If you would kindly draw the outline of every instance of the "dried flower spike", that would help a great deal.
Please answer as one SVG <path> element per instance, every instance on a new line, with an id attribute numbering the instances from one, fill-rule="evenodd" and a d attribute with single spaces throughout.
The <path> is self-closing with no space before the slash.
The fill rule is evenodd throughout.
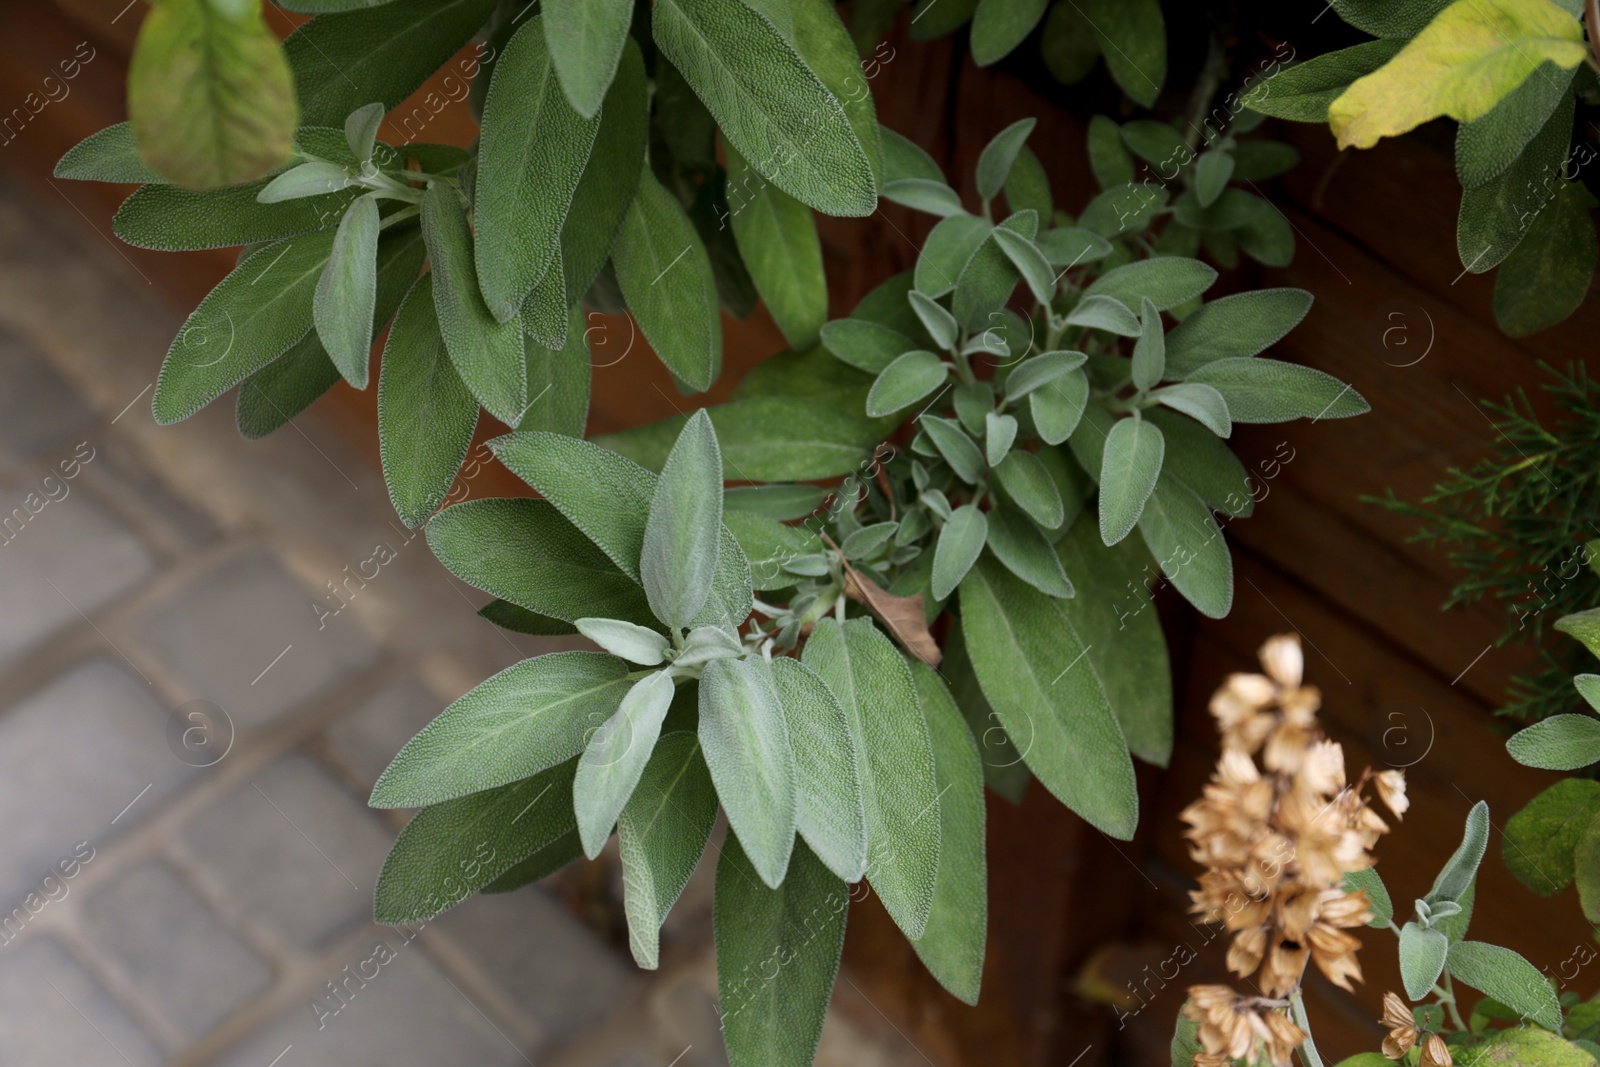
<path id="1" fill-rule="evenodd" d="M 1253 1063 L 1264 1056 L 1273 1067 L 1289 1067 L 1292 1054 L 1306 1039 L 1306 1034 L 1290 1021 L 1281 1002 L 1243 996 L 1227 986 L 1203 985 L 1189 989 L 1190 1002 L 1185 1005 L 1184 1014 L 1199 1023 L 1198 1038 L 1205 1052 L 1194 1057 L 1194 1067 L 1231 1064 L 1234 1059 L 1245 1059 Z"/>
<path id="2" fill-rule="evenodd" d="M 1244 979 L 1255 975 L 1261 997 L 1246 998 L 1222 985 L 1191 988 L 1191 1017 L 1201 1021 L 1200 1039 L 1207 1056 L 1266 1057 L 1276 1066 L 1306 1037 L 1287 1019 L 1287 998 L 1299 989 L 1307 963 L 1314 963 L 1331 982 L 1347 990 L 1361 978 L 1357 938 L 1348 931 L 1371 920 L 1370 906 L 1364 892 L 1342 889 L 1344 875 L 1372 866 L 1370 850 L 1389 827 L 1362 795 L 1369 782 L 1397 818 L 1407 807 L 1403 773 L 1366 771 L 1353 786 L 1348 779 L 1341 745 L 1325 739 L 1317 725 L 1320 691 L 1303 683 L 1304 657 L 1295 634 L 1268 639 L 1259 652 L 1265 674 L 1232 674 L 1209 703 L 1222 737 L 1222 755 L 1201 799 L 1182 811 L 1193 858 L 1206 868 L 1192 897 L 1195 912 L 1233 933 L 1227 959 L 1229 969 Z"/>

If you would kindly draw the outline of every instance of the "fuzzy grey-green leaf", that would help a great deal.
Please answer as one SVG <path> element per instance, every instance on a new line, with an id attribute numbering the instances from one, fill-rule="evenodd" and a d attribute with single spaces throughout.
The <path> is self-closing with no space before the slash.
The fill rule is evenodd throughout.
<path id="1" fill-rule="evenodd" d="M 569 650 L 526 659 L 490 677 L 453 703 L 403 747 L 375 784 L 369 804 L 379 808 L 424 807 L 525 779 L 571 759 L 583 750 L 588 734 L 612 715 L 632 684 L 626 664 L 611 655 Z"/>
<path id="2" fill-rule="evenodd" d="M 377 201 L 366 196 L 358 198 L 347 210 L 336 232 L 330 257 L 313 293 L 313 322 L 324 348 L 345 379 L 355 388 L 364 389 L 368 381 L 368 365 L 373 337 L 373 320 L 377 297 L 377 252 L 380 222 Z"/>
<path id="3" fill-rule="evenodd" d="M 804 840 L 832 872 L 849 883 L 858 882 L 868 869 L 868 844 L 865 809 L 859 772 L 859 758 L 844 710 L 821 676 L 795 658 L 776 658 L 772 664 L 773 681 L 781 701 L 797 763 L 798 802 L 797 827 Z"/>
<path id="4" fill-rule="evenodd" d="M 1231 420 L 1236 423 L 1277 423 L 1299 418 L 1324 419 L 1352 417 L 1370 411 L 1370 406 L 1354 388 L 1314 368 L 1267 359 L 1250 357 L 1230 357 L 1212 361 L 1188 374 L 1186 381 L 1211 386 L 1225 399 Z"/>
<path id="5" fill-rule="evenodd" d="M 615 76 L 626 41 L 633 8 L 629 0 L 548 0 L 543 6 L 544 32 L 564 90 L 573 107 L 582 117 L 591 118 L 599 112 L 606 92 Z"/>
<path id="6" fill-rule="evenodd" d="M 1075 589 L 1054 549 L 1035 524 L 1013 508 L 997 507 L 988 512 L 987 546 L 999 561 L 1014 574 L 1035 588 L 1051 596 L 1064 598 L 1074 596 Z"/>
<path id="7" fill-rule="evenodd" d="M 940 532 L 934 555 L 932 575 L 932 592 L 937 600 L 944 601 L 953 593 L 979 556 L 987 540 L 988 524 L 984 513 L 971 504 L 966 504 L 954 510 Z"/>
<path id="8" fill-rule="evenodd" d="M 875 417 L 894 414 L 922 401 L 948 380 L 950 367 L 933 352 L 915 350 L 901 354 L 881 372 L 868 394 L 866 402 L 866 414 Z"/>
<path id="9" fill-rule="evenodd" d="M 765 885 L 776 888 L 784 883 L 798 826 L 799 772 L 781 700 L 774 684 L 772 664 L 758 656 L 744 659 L 719 659 L 706 664 L 700 683 L 699 737 L 710 772 L 733 831 Z"/>
<path id="10" fill-rule="evenodd" d="M 1130 533 L 1137 524 L 1147 502 L 1156 485 L 1165 453 L 1165 440 L 1157 426 L 1136 416 L 1118 420 L 1107 437 L 1100 476 L 1099 524 L 1103 543 L 1108 546 L 1117 544 Z"/>
<path id="11" fill-rule="evenodd" d="M 1181 380 L 1207 363 L 1223 358 L 1254 356 L 1282 338 L 1304 318 L 1312 305 L 1312 295 L 1304 289 L 1276 288 L 1247 291 L 1207 302 L 1177 325 L 1166 337 L 1168 377 Z"/>
<path id="12" fill-rule="evenodd" d="M 933 902 L 924 936 L 912 943 L 919 957 L 945 988 L 966 1004 L 977 1004 L 986 945 L 987 909 L 987 878 L 985 848 L 986 814 L 981 760 L 975 741 L 943 680 L 931 667 L 917 661 L 911 668 L 922 713 L 929 728 L 940 800 L 940 855 Z"/>
<path id="13" fill-rule="evenodd" d="M 821 245 L 811 210 L 760 176 L 732 146 L 727 146 L 728 167 L 727 192 L 732 230 L 744 262 L 773 319 L 794 351 L 812 348 L 827 317 L 828 298 Z"/>
<path id="14" fill-rule="evenodd" d="M 544 432 L 522 431 L 491 441 L 490 446 L 502 463 L 537 490 L 630 578 L 638 579 L 646 519 L 658 477 L 629 459 L 587 441 Z M 734 630 L 751 611 L 751 590 L 749 566 L 731 533 L 723 530 L 711 597 L 694 625 L 711 624 Z M 609 617 L 629 618 L 606 612 Z"/>
<path id="15" fill-rule="evenodd" d="M 829 618 L 818 623 L 805 647 L 801 661 L 820 675 L 845 711 L 856 755 L 866 814 L 869 851 L 868 879 L 898 926 L 913 940 L 923 935 L 931 911 L 939 861 L 939 808 L 934 760 L 928 733 L 905 660 L 870 618 L 858 618 L 841 625 Z"/>
<path id="16" fill-rule="evenodd" d="M 445 911 L 520 863 L 549 849 L 559 851 L 565 838 L 575 830 L 571 789 L 576 760 L 570 760 L 535 776 L 428 807 L 413 818 L 399 836 L 384 863 L 375 891 L 374 916 L 379 923 L 411 923 Z"/>
<path id="17" fill-rule="evenodd" d="M 764 886 L 740 842 L 730 837 L 718 863 L 713 914 L 719 1007 L 726 1052 L 731 1067 L 810 1067 L 814 1059 L 843 948 L 850 897 L 846 884 L 833 875 L 802 842 L 796 845 L 792 872 L 777 889 Z M 777 960 L 787 961 L 777 974 L 769 973 Z"/>
<path id="18" fill-rule="evenodd" d="M 1547 977 L 1519 954 L 1510 949 L 1480 942 L 1463 941 L 1449 946 L 1447 965 L 1452 976 L 1549 1030 L 1560 1033 L 1562 1025 L 1561 1005 Z"/>
<path id="19" fill-rule="evenodd" d="M 1231 557 L 1220 528 L 1207 505 L 1189 487 L 1164 470 L 1138 518 L 1138 526 L 1144 540 L 1164 574 L 1187 600 L 1209 618 L 1222 618 L 1230 611 L 1233 597 L 1233 570 Z"/>
<path id="20" fill-rule="evenodd" d="M 1085 643 L 1057 600 L 1033 589 L 991 561 L 980 559 L 961 586 L 964 638 L 982 690 L 1008 734 L 1022 751 L 1029 768 L 1058 799 L 1098 828 L 1119 839 L 1131 839 L 1137 821 L 1138 799 L 1127 745 L 1092 664 L 1084 664 Z"/>
<path id="21" fill-rule="evenodd" d="M 453 505 L 433 517 L 426 527 L 429 544 L 442 564 L 465 581 L 537 614 L 569 621 L 598 615 L 648 625 L 656 625 L 644 592 L 633 577 L 619 569 L 605 554 L 546 500 L 484 498 Z"/>
<path id="22" fill-rule="evenodd" d="M 679 731 L 663 735 L 617 822 L 625 911 L 628 924 L 630 949 L 638 966 L 653 970 L 659 963 L 659 932 L 667 914 L 687 884 L 709 840 L 718 812 L 717 796 L 694 733 Z"/>
<path id="23" fill-rule="evenodd" d="M 876 208 L 876 181 L 870 159 L 841 103 L 773 24 L 739 0 L 662 0 L 652 12 L 655 42 L 704 102 L 731 143 L 759 171 L 788 194 L 818 210 L 834 215 L 865 216 Z"/>
<path id="24" fill-rule="evenodd" d="M 1061 563 L 1079 586 L 1079 594 L 1059 606 L 1086 643 L 1086 658 L 1095 670 L 1133 756 L 1164 768 L 1171 758 L 1174 740 L 1174 711 L 1170 661 L 1160 621 L 1148 589 L 1147 554 L 1132 538 L 1110 548 L 1103 546 L 1094 523 L 1081 516 L 1055 546 Z"/>
<path id="25" fill-rule="evenodd" d="M 510 425 L 517 425 L 527 406 L 527 378 L 520 317 L 498 322 L 483 300 L 474 266 L 475 248 L 465 210 L 455 189 L 440 182 L 429 187 L 422 200 L 423 229 L 432 265 L 433 293 L 440 330 L 453 363 L 468 389 L 491 414 Z"/>
<path id="26" fill-rule="evenodd" d="M 722 361 L 722 337 L 718 299 L 709 254 L 680 202 L 649 173 L 644 173 L 611 252 L 622 293 L 647 341 L 674 375 L 696 391 L 708 388 L 716 378 Z"/>
<path id="27" fill-rule="evenodd" d="M 536 15 L 520 27 L 497 59 L 483 111 L 474 210 L 477 275 L 486 305 L 498 322 L 512 320 L 533 288 L 557 260 L 561 232 L 600 125 L 597 114 L 587 118 L 575 110 L 559 83 L 557 63 L 546 40 L 543 15 Z M 600 0 L 586 0 L 586 7 L 604 8 Z M 617 42 L 616 58 L 620 58 L 621 41 Z"/>
<path id="28" fill-rule="evenodd" d="M 578 764 L 573 784 L 574 809 L 585 854 L 592 860 L 599 854 L 640 779 L 653 752 L 675 691 L 671 674 L 659 670 L 633 682 L 616 709 L 589 738 Z"/>
<path id="29" fill-rule="evenodd" d="M 676 628 L 686 627 L 699 613 L 710 594 L 720 549 L 723 481 L 722 458 L 710 419 L 702 408 L 686 422 L 656 484 L 645 526 L 640 562 L 640 575 L 656 617 Z"/>
<path id="30" fill-rule="evenodd" d="M 421 525 L 445 501 L 457 471 L 468 452 L 478 419 L 478 403 L 463 384 L 447 353 L 434 310 L 431 273 L 418 280 L 403 304 L 385 343 L 378 389 L 378 412 L 380 455 L 386 483 L 398 515 L 408 528 Z"/>
<path id="31" fill-rule="evenodd" d="M 332 230 L 272 243 L 250 254 L 202 300 L 186 321 L 168 351 L 156 383 L 152 407 L 157 423 L 169 424 L 189 417 L 227 390 L 283 354 L 312 330 L 312 295 L 332 248 Z"/>

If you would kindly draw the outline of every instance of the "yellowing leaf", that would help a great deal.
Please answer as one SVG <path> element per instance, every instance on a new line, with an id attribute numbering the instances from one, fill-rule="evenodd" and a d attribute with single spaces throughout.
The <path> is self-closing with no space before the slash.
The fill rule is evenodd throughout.
<path id="1" fill-rule="evenodd" d="M 176 185 L 203 189 L 249 181 L 262 177 L 289 158 L 298 116 L 291 72 L 281 45 L 265 24 L 260 0 L 160 0 L 145 19 L 131 60 L 128 87 L 129 120 L 144 162 Z"/>
<path id="2" fill-rule="evenodd" d="M 1443 114 L 1464 122 L 1484 116 L 1547 60 L 1567 69 L 1583 62 L 1587 54 L 1580 23 L 1552 0 L 1455 0 L 1383 67 L 1351 84 L 1329 107 L 1329 124 L 1341 147 L 1371 148 L 1381 137 L 1399 135 Z"/>

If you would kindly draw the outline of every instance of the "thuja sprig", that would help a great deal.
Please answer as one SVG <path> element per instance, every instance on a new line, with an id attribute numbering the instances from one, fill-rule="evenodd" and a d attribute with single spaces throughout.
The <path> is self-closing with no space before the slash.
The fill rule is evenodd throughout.
<path id="1" fill-rule="evenodd" d="M 1464 468 L 1453 468 L 1419 504 L 1402 501 L 1392 493 L 1372 501 L 1422 523 L 1411 540 L 1447 548 L 1450 561 L 1462 573 L 1444 607 L 1487 600 L 1501 608 L 1505 627 L 1498 643 L 1525 642 L 1538 650 L 1540 664 L 1514 678 L 1501 713 L 1523 721 L 1538 721 L 1571 709 L 1570 677 L 1584 668 L 1584 649 L 1565 640 L 1552 640 L 1548 628 L 1561 616 L 1578 612 L 1600 600 L 1600 583 L 1590 569 L 1587 542 L 1600 535 L 1600 408 L 1583 364 L 1570 365 L 1564 373 L 1541 363 L 1552 379 L 1544 385 L 1558 412 L 1548 428 L 1521 388 L 1503 403 L 1482 402 L 1496 434 L 1484 459 Z"/>

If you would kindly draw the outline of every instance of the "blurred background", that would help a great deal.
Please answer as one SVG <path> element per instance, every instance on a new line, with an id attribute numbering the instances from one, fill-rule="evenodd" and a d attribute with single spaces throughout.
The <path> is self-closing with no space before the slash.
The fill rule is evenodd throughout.
<path id="1" fill-rule="evenodd" d="M 110 236 L 109 220 L 126 188 L 54 181 L 54 160 L 84 136 L 124 117 L 126 58 L 146 8 L 140 0 L 38 0 L 8 7 L 0 40 L 0 935 L 0 1063 L 30 1065 L 558 1064 L 664 1067 L 720 1064 L 707 871 L 697 876 L 667 925 L 661 971 L 639 973 L 628 960 L 614 857 L 567 870 L 541 887 L 474 899 L 435 922 L 400 930 L 371 923 L 371 888 L 404 813 L 368 811 L 363 800 L 388 758 L 444 705 L 491 673 L 551 645 L 500 631 L 474 614 L 486 596 L 457 582 L 392 514 L 376 460 L 374 396 L 344 386 L 264 442 L 242 441 L 224 404 L 170 429 L 155 426 L 148 407 L 155 373 L 186 312 L 234 262 L 234 250 L 168 255 L 128 248 Z M 1455 578 L 1443 553 L 1406 540 L 1416 524 L 1359 499 L 1391 488 L 1410 501 L 1483 451 L 1494 432 L 1479 401 L 1539 384 L 1538 359 L 1561 366 L 1592 349 L 1595 304 L 1532 341 L 1508 340 L 1493 327 L 1489 277 L 1461 274 L 1453 249 L 1457 197 L 1446 127 L 1343 158 L 1322 126 L 1287 127 L 1305 161 L 1266 192 L 1294 225 L 1300 252 L 1287 270 L 1242 267 L 1222 284 L 1291 285 L 1316 294 L 1310 317 L 1279 346 L 1284 357 L 1351 381 L 1375 409 L 1356 422 L 1240 428 L 1236 448 L 1269 492 L 1252 517 L 1228 527 L 1237 565 L 1234 613 L 1217 623 L 1162 600 L 1177 675 L 1179 748 L 1167 773 L 1140 767 L 1144 815 L 1136 842 L 1110 842 L 1034 786 L 1019 807 L 989 796 L 990 945 L 981 1006 L 967 1009 L 936 987 L 874 899 L 855 909 L 820 1064 L 1162 1064 L 1184 985 L 1221 978 L 1221 938 L 1188 922 L 1186 893 L 1195 875 L 1175 819 L 1210 774 L 1215 737 L 1204 707 L 1211 690 L 1274 632 L 1300 632 L 1328 728 L 1353 767 L 1407 767 L 1413 810 L 1377 852 L 1396 901 L 1423 895 L 1474 800 L 1488 799 L 1497 830 L 1478 893 L 1499 903 L 1475 931 L 1555 971 L 1590 937 L 1571 893 L 1545 905 L 1510 876 L 1498 856 L 1498 826 L 1554 778 L 1513 764 L 1492 713 L 1528 651 L 1494 646 L 1502 623 L 1489 609 L 1439 610 Z M 1069 210 L 1091 196 L 1079 97 L 1044 78 L 1032 51 L 982 72 L 951 42 L 911 43 L 900 25 L 872 86 L 882 122 L 918 142 L 962 181 L 992 134 L 1021 116 L 1041 117 L 1033 143 Z M 834 315 L 913 260 L 931 220 L 887 203 L 871 220 L 821 220 Z M 596 344 L 591 433 L 625 428 L 671 414 L 680 398 L 627 319 L 608 319 Z M 1325 1054 L 1376 1048 L 1378 996 L 1399 984 L 1388 943 L 1363 957 L 1368 981 L 1355 999 L 1311 978 L 1310 1010 Z M 390 117 L 428 124 L 424 139 L 467 144 L 475 133 L 469 110 L 431 82 Z M 722 400 L 744 370 L 783 346 L 762 310 L 726 326 L 728 374 L 701 402 Z M 1310 6 L 1247 18 L 1266 43 L 1291 39 L 1315 53 L 1348 42 Z M 479 450 L 462 474 L 461 495 L 507 495 L 519 485 Z M 45 79 L 76 56 L 77 77 Z"/>

